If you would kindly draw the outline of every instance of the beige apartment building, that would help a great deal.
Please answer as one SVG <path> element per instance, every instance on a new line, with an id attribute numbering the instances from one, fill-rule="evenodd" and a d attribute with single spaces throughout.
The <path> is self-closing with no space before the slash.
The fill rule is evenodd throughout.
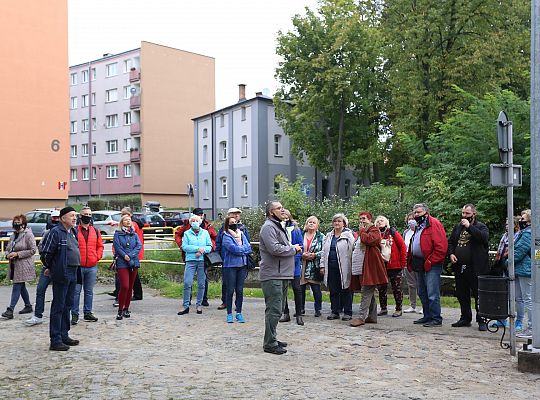
<path id="1" fill-rule="evenodd" d="M 2 59 L 0 67 L 0 157 L 2 168 L 2 176 L 0 188 L 0 217 L 10 217 L 38 207 L 63 206 L 68 196 L 69 170 L 69 146 L 68 93 L 68 27 L 67 0 L 26 0 L 4 2 L 0 14 L 0 52 Z"/>
<path id="2" fill-rule="evenodd" d="M 91 197 L 110 198 L 121 195 L 139 195 L 143 204 L 147 201 L 159 201 L 164 207 L 183 207 L 188 205 L 187 185 L 193 183 L 194 167 L 194 138 L 191 118 L 215 107 L 215 62 L 213 58 L 149 42 L 142 42 L 139 48 L 116 54 L 105 54 L 102 58 L 69 67 L 70 95 L 70 156 L 69 199 L 76 202 L 84 202 Z"/>

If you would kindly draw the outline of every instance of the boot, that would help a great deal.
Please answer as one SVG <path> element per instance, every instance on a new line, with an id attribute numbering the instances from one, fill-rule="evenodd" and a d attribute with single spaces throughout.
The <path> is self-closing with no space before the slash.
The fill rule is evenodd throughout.
<path id="1" fill-rule="evenodd" d="M 304 324 L 302 316 L 300 315 L 301 316 L 297 316 L 296 319 L 297 324 L 303 326 Z"/>
<path id="2" fill-rule="evenodd" d="M 29 305 L 25 305 L 23 309 L 19 311 L 19 314 L 24 314 L 31 313 L 33 312 L 33 308 L 31 304 Z"/>
<path id="3" fill-rule="evenodd" d="M 13 309 L 9 307 L 8 307 L 6 311 L 0 315 L 3 316 L 1 317 L 8 319 L 13 319 Z"/>
<path id="4" fill-rule="evenodd" d="M 290 314 L 288 313 L 283 313 L 280 319 L 279 318 L 279 322 L 288 322 L 292 319 L 290 319 Z"/>

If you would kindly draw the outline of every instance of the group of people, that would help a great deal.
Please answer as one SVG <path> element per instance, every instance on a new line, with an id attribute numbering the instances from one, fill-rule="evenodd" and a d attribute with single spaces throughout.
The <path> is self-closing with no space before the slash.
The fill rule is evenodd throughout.
<path id="1" fill-rule="evenodd" d="M 309 285 L 314 298 L 314 317 L 321 317 L 323 283 L 329 291 L 331 312 L 326 319 L 348 321 L 353 328 L 377 322 L 377 317 L 389 314 L 387 296 L 389 282 L 396 305 L 391 317 L 401 317 L 403 312 L 424 314 L 413 323 L 428 328 L 441 326 L 440 279 L 445 259 L 449 259 L 455 276 L 456 296 L 461 306 L 461 316 L 451 327 L 469 327 L 472 323 L 471 297 L 474 301 L 478 330 L 487 331 L 486 320 L 478 314 L 478 276 L 492 273 L 507 274 L 509 226 L 500 241 L 494 268 L 489 267 L 488 247 L 489 233 L 487 226 L 478 220 L 475 206 L 471 203 L 463 206 L 460 219 L 448 238 L 441 222 L 430 214 L 426 204 L 416 204 L 405 218 L 406 230 L 401 234 L 384 215 L 375 218 L 366 210 L 358 214 L 358 229 L 353 231 L 346 216 L 338 212 L 332 219 L 332 230 L 325 234 L 320 231 L 318 217 L 310 216 L 301 228 L 280 202 L 272 201 L 266 205 L 266 219 L 260 230 L 260 279 L 266 305 L 263 350 L 273 354 L 285 354 L 287 343 L 277 340 L 276 325 L 291 321 L 287 298 L 289 285 L 293 290 L 296 323 L 304 326 L 306 292 Z M 66 350 L 80 342 L 69 337 L 70 325 L 78 322 L 80 293 L 84 289 L 83 319 L 92 322 L 98 321 L 92 311 L 93 288 L 96 281 L 97 263 L 103 256 L 103 243 L 99 231 L 92 226 L 92 213 L 89 207 L 82 208 L 78 222 L 74 208 L 66 207 L 53 216 L 52 226 L 44 235 L 39 247 L 43 267 L 39 278 L 34 311 L 25 284 L 35 278 L 33 257 L 37 251 L 35 239 L 23 214 L 13 218 L 14 233 L 8 244 L 6 257 L 9 261 L 9 276 L 13 281 L 11 303 L 1 317 L 11 320 L 19 297 L 25 302 L 20 314 L 35 312 L 27 323 L 32 325 L 42 323 L 45 293 L 49 283 L 53 284 L 53 298 L 50 317 L 50 350 Z M 175 231 L 175 240 L 182 252 L 185 263 L 183 301 L 179 316 L 190 312 L 193 279 L 197 276 L 196 314 L 202 314 L 204 306 L 208 306 L 208 283 L 206 269 L 210 253 L 220 254 L 223 268 L 222 302 L 218 309 L 226 309 L 226 323 L 247 321 L 242 313 L 244 284 L 248 269 L 254 267 L 249 232 L 241 220 L 241 209 L 230 208 L 219 231 L 206 219 L 203 209 L 195 208 L 189 221 Z M 142 230 L 133 222 L 131 209 L 125 207 L 113 241 L 114 267 L 117 272 L 118 321 L 130 317 L 130 304 L 143 250 Z M 517 312 L 516 329 L 521 337 L 530 337 L 532 325 L 531 276 L 531 211 L 526 209 L 513 222 Z M 410 307 L 403 311 L 402 276 L 407 280 Z M 353 297 L 356 292 L 361 296 L 358 314 L 353 319 Z M 416 303 L 417 293 L 423 306 L 421 310 Z M 375 294 L 376 290 L 379 295 L 379 312 Z M 527 325 L 523 323 L 527 311 Z"/>
<path id="2" fill-rule="evenodd" d="M 13 281 L 12 294 L 10 304 L 1 317 L 13 320 L 13 312 L 20 296 L 25 304 L 18 314 L 34 313 L 32 317 L 24 322 L 30 326 L 43 323 L 43 316 L 46 290 L 52 282 L 53 295 L 50 313 L 50 350 L 59 351 L 67 351 L 69 347 L 78 345 L 79 341 L 69 336 L 70 326 L 79 323 L 80 295 L 84 292 L 83 313 L 83 320 L 94 323 L 99 320 L 92 312 L 94 286 L 96 282 L 98 261 L 102 258 L 104 247 L 100 232 L 92 224 L 92 210 L 88 207 L 83 207 L 78 218 L 75 209 L 71 207 L 66 207 L 51 214 L 51 222 L 47 227 L 38 246 L 24 215 L 18 215 L 13 218 L 14 233 L 10 238 L 7 248 L 6 257 L 9 261 L 9 276 Z M 133 227 L 131 210 L 127 207 L 122 210 L 122 216 L 113 241 L 113 250 L 119 286 L 118 300 L 119 304 L 117 320 L 130 317 L 129 307 L 142 249 L 142 231 L 138 234 Z M 38 250 L 43 265 L 40 274 L 36 292 L 35 310 L 33 309 L 25 283 L 35 279 L 35 271 L 34 256 Z"/>

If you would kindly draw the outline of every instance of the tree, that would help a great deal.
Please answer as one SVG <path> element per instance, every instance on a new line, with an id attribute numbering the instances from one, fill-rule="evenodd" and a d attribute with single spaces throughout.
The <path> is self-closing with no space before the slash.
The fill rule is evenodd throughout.
<path id="1" fill-rule="evenodd" d="M 376 11 L 368 2 L 358 4 L 351 0 L 322 0 L 316 13 L 307 8 L 305 17 L 297 16 L 293 18 L 293 30 L 287 33 L 279 32 L 277 52 L 282 58 L 276 71 L 276 76 L 281 85 L 275 95 L 276 115 L 286 134 L 291 138 L 293 151 L 299 159 L 305 154 L 311 165 L 327 173 L 334 172 L 336 176 L 333 193 L 338 194 L 343 170 L 346 164 L 358 166 L 365 171 L 373 162 L 381 159 L 378 143 L 380 128 L 385 124 L 382 111 L 383 91 L 380 52 L 382 41 L 376 25 Z"/>

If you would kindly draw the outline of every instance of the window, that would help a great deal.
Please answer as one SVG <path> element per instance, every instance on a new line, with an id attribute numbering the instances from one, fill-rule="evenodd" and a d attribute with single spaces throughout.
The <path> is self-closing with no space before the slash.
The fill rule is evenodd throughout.
<path id="1" fill-rule="evenodd" d="M 77 181 L 77 169 L 72 169 L 70 170 L 71 174 L 71 181 Z"/>
<path id="2" fill-rule="evenodd" d="M 89 151 L 89 148 L 88 143 L 83 143 L 82 146 L 81 150 L 82 154 L 82 156 L 88 156 L 89 154 L 88 149 Z"/>
<path id="3" fill-rule="evenodd" d="M 96 68 L 92 68 L 91 71 L 91 79 L 92 81 L 95 80 L 97 75 L 96 74 Z"/>
<path id="4" fill-rule="evenodd" d="M 242 140 L 241 147 L 241 157 L 245 158 L 246 156 L 247 158 L 248 150 L 248 140 L 246 135 L 245 135 L 240 139 Z"/>
<path id="5" fill-rule="evenodd" d="M 131 138 L 125 138 L 123 141 L 123 151 L 125 152 L 129 152 L 131 148 Z"/>
<path id="6" fill-rule="evenodd" d="M 106 127 L 109 128 L 113 128 L 118 126 L 118 115 L 116 114 L 112 115 L 110 115 L 106 116 Z"/>
<path id="7" fill-rule="evenodd" d="M 96 105 L 96 93 L 94 92 L 92 93 L 91 94 L 91 105 L 94 106 Z"/>
<path id="8" fill-rule="evenodd" d="M 243 175 L 241 178 L 242 186 L 242 195 L 243 197 L 247 197 L 248 195 L 248 179 L 247 175 Z"/>
<path id="9" fill-rule="evenodd" d="M 226 177 L 222 177 L 221 179 L 220 177 L 221 189 L 221 197 L 227 197 L 227 179 Z"/>
<path id="10" fill-rule="evenodd" d="M 71 158 L 76 158 L 77 156 L 77 145 L 71 145 L 70 150 L 71 148 Z"/>
<path id="11" fill-rule="evenodd" d="M 117 89 L 109 89 L 111 90 L 106 90 L 106 100 L 105 100 L 107 103 L 117 101 L 118 99 Z"/>
<path id="12" fill-rule="evenodd" d="M 207 138 L 208 136 L 208 132 L 207 128 L 204 128 L 203 131 L 202 138 Z"/>
<path id="13" fill-rule="evenodd" d="M 124 125 L 131 125 L 131 112 L 126 112 L 123 114 L 124 118 Z"/>
<path id="14" fill-rule="evenodd" d="M 123 72 L 126 73 L 130 71 L 133 65 L 133 63 L 132 59 L 126 59 L 128 60 L 124 60 L 123 65 Z"/>
<path id="15" fill-rule="evenodd" d="M 130 92 L 130 86 L 128 85 L 123 87 L 123 99 L 129 99 L 131 97 Z"/>
<path id="16" fill-rule="evenodd" d="M 203 165 L 207 165 L 208 163 L 208 147 L 209 146 L 205 145 L 203 147 L 202 157 L 202 161 Z"/>
<path id="17" fill-rule="evenodd" d="M 131 169 L 131 164 L 125 164 L 124 167 L 124 177 L 130 177 L 132 176 Z"/>
<path id="18" fill-rule="evenodd" d="M 110 141 L 106 141 L 107 149 L 107 153 L 114 153 L 118 152 L 118 140 L 108 140 Z"/>
<path id="19" fill-rule="evenodd" d="M 96 155 L 97 151 L 97 147 L 96 142 L 92 142 L 92 155 Z"/>
<path id="20" fill-rule="evenodd" d="M 220 127 L 224 127 L 224 122 L 225 116 L 226 115 L 222 114 L 220 116 Z"/>
<path id="21" fill-rule="evenodd" d="M 78 100 L 77 102 L 78 98 L 76 97 L 71 97 L 70 102 L 70 108 L 73 109 L 77 109 L 78 107 Z"/>
<path id="22" fill-rule="evenodd" d="M 81 97 L 82 103 L 81 107 L 88 107 L 88 97 L 89 97 L 87 93 L 86 95 L 82 95 Z"/>
<path id="23" fill-rule="evenodd" d="M 88 70 L 83 70 L 82 69 L 81 74 L 82 83 L 87 83 L 88 81 Z"/>
<path id="24" fill-rule="evenodd" d="M 92 118 L 92 129 L 94 132 L 97 128 L 97 122 L 96 118 Z"/>
<path id="25" fill-rule="evenodd" d="M 78 78 L 77 73 L 72 73 L 70 75 L 71 83 L 72 87 L 74 85 L 77 85 Z"/>
<path id="26" fill-rule="evenodd" d="M 107 166 L 106 167 L 107 179 L 119 178 L 118 177 L 118 166 L 116 165 L 109 165 Z"/>
<path id="27" fill-rule="evenodd" d="M 89 130 L 89 120 L 87 119 L 83 119 L 82 122 L 82 132 L 88 132 Z"/>
<path id="28" fill-rule="evenodd" d="M 244 121 L 246 120 L 246 107 L 242 107 L 241 110 L 241 120 Z"/>
<path id="29" fill-rule="evenodd" d="M 83 167 L 82 170 L 82 178 L 83 182 L 85 180 L 89 180 L 89 168 L 87 167 Z"/>
<path id="30" fill-rule="evenodd" d="M 220 161 L 224 161 L 227 160 L 227 143 L 226 141 L 222 141 L 219 145 L 219 153 Z"/>
<path id="31" fill-rule="evenodd" d="M 73 134 L 77 133 L 77 121 L 71 121 L 70 124 L 70 133 Z"/>
<path id="32" fill-rule="evenodd" d="M 204 199 L 209 199 L 209 184 L 208 180 L 205 179 L 203 182 L 203 193 Z"/>
<path id="33" fill-rule="evenodd" d="M 97 169 L 96 167 L 92 167 L 92 180 L 95 180 L 97 177 Z"/>
<path id="34" fill-rule="evenodd" d="M 274 135 L 274 156 L 282 157 L 281 141 L 282 137 L 281 135 Z"/>
<path id="35" fill-rule="evenodd" d="M 106 77 L 116 76 L 117 74 L 117 63 L 106 64 Z"/>

